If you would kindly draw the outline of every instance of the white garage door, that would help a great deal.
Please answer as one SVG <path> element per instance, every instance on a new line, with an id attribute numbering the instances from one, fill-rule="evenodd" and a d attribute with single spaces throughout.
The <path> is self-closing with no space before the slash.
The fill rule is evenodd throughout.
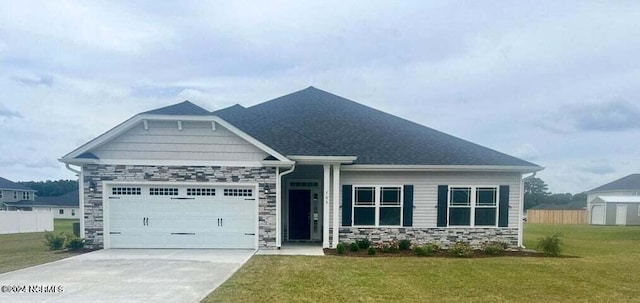
<path id="1" fill-rule="evenodd" d="M 591 224 L 605 225 L 603 224 L 605 224 L 604 207 L 603 205 L 593 205 L 591 211 Z"/>
<path id="2" fill-rule="evenodd" d="M 242 187 L 230 185 L 205 186 L 199 185 L 171 186 L 141 185 L 115 185 L 107 187 L 108 219 L 107 234 L 111 248 L 256 248 L 257 210 L 256 206 L 255 187 L 247 186 Z"/>

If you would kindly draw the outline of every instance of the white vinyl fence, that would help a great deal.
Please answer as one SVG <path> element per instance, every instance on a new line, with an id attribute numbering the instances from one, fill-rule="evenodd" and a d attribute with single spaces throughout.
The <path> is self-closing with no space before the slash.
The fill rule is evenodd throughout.
<path id="1" fill-rule="evenodd" d="M 33 232 L 53 231 L 54 224 L 53 213 L 52 211 L 0 211 L 0 234 L 24 233 Z"/>

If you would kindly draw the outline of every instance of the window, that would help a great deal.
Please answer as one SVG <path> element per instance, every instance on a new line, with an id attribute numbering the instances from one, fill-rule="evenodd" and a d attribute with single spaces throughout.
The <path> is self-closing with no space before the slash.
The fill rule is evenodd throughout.
<path id="1" fill-rule="evenodd" d="M 248 197 L 252 196 L 252 189 L 224 189 L 224 196 L 243 196 Z"/>
<path id="2" fill-rule="evenodd" d="M 402 221 L 402 186 L 354 186 L 353 201 L 353 226 L 400 226 Z"/>
<path id="3" fill-rule="evenodd" d="M 215 189 L 213 188 L 187 188 L 187 196 L 215 196 Z"/>
<path id="4" fill-rule="evenodd" d="M 497 226 L 498 212 L 497 202 L 498 200 L 498 191 L 497 187 L 490 187 L 486 186 L 480 187 L 449 187 L 449 203 L 448 226 Z"/>
<path id="5" fill-rule="evenodd" d="M 28 192 L 23 192 L 22 195 L 22 199 L 25 200 L 29 200 L 30 198 L 30 193 Z"/>
<path id="6" fill-rule="evenodd" d="M 112 194 L 115 195 L 141 195 L 141 188 L 139 187 L 114 187 L 112 190 Z"/>
<path id="7" fill-rule="evenodd" d="M 376 202 L 375 187 L 355 187 L 354 201 L 353 205 L 354 205 L 353 225 L 367 226 L 371 226 L 375 225 L 375 218 Z"/>
<path id="8" fill-rule="evenodd" d="M 318 187 L 319 185 L 319 183 L 318 182 L 306 181 L 293 181 L 289 183 L 290 187 Z"/>
<path id="9" fill-rule="evenodd" d="M 163 196 L 177 196 L 178 194 L 178 188 L 165 188 L 151 187 L 153 188 L 149 188 L 149 193 L 150 195 Z"/>
<path id="10" fill-rule="evenodd" d="M 15 191 L 13 193 L 13 199 L 17 200 L 18 198 L 18 193 L 19 192 Z"/>
<path id="11" fill-rule="evenodd" d="M 59 209 L 59 214 L 62 215 L 64 214 L 64 209 Z"/>
<path id="12" fill-rule="evenodd" d="M 3 192 L 4 191 L 0 190 L 0 199 L 4 198 L 3 197 Z"/>
<path id="13" fill-rule="evenodd" d="M 71 211 L 71 215 L 74 216 L 76 215 L 75 210 L 76 209 L 72 209 Z"/>

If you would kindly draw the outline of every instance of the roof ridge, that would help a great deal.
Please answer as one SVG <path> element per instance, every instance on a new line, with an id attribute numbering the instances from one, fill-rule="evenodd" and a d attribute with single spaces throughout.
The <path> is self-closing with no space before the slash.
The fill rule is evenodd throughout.
<path id="1" fill-rule="evenodd" d="M 185 100 L 181 102 L 150 110 L 140 113 L 141 114 L 150 114 L 173 115 L 209 115 L 210 111 L 200 106 L 199 106 L 188 100 Z"/>

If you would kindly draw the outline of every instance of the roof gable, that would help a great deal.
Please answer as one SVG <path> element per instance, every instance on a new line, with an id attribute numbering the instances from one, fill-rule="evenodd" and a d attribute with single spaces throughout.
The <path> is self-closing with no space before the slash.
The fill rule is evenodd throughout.
<path id="1" fill-rule="evenodd" d="M 640 174 L 636 173 L 637 174 L 632 174 L 603 185 L 593 189 L 588 192 L 604 191 L 623 190 L 640 190 Z"/>
<path id="2" fill-rule="evenodd" d="M 210 112 L 205 109 L 194 104 L 189 101 L 183 101 L 183 102 L 176 104 L 156 109 L 145 112 L 142 114 L 167 115 L 210 115 Z"/>

